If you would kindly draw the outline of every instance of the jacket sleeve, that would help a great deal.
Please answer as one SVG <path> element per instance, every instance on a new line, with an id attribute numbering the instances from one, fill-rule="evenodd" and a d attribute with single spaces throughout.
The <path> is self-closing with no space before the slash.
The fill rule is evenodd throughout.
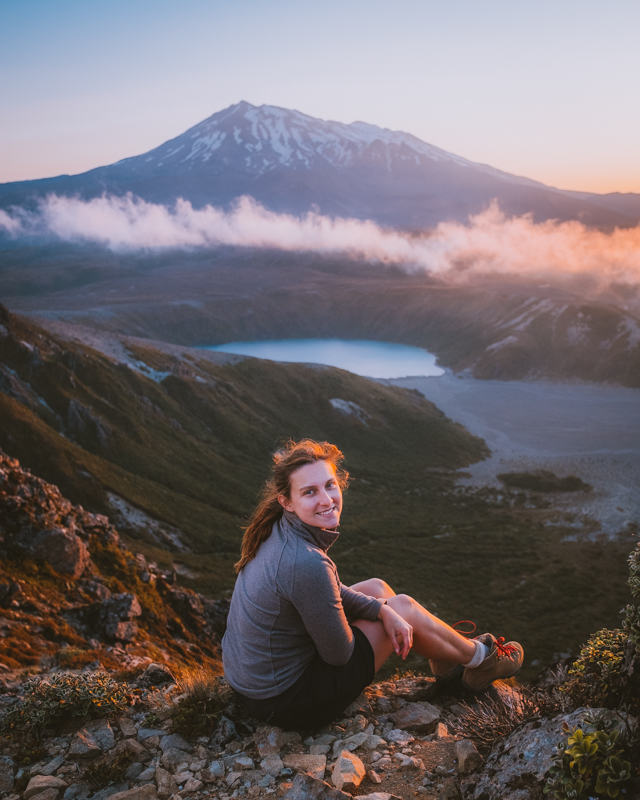
<path id="1" fill-rule="evenodd" d="M 335 566 L 329 557 L 322 553 L 315 551 L 297 559 L 289 590 L 289 598 L 298 612 L 322 659 L 332 665 L 341 666 L 347 663 L 353 651 L 354 645 L 354 636 L 346 617 L 341 598 L 341 587 Z"/>
<path id="2" fill-rule="evenodd" d="M 340 583 L 340 593 L 343 606 L 345 613 L 349 619 L 365 619 L 373 621 L 377 619 L 382 604 L 377 599 L 352 589 L 344 584 Z"/>

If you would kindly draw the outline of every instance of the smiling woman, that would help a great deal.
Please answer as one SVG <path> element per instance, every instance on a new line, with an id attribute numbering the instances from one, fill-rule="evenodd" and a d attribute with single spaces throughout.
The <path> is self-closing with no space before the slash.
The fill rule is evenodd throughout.
<path id="1" fill-rule="evenodd" d="M 348 587 L 340 582 L 336 567 L 326 553 L 339 536 L 337 529 L 342 509 L 342 493 L 349 479 L 341 465 L 343 454 L 332 444 L 307 439 L 289 443 L 274 455 L 273 474 L 245 532 L 223 646 L 224 675 L 251 716 L 291 729 L 315 728 L 332 720 L 361 693 L 393 651 L 405 659 L 411 648 L 428 660 L 437 680 L 446 682 L 460 680 L 471 691 L 483 691 L 495 678 L 513 676 L 523 663 L 522 646 L 486 633 L 470 641 L 440 620 L 407 595 L 397 595 L 382 579 L 374 578 Z"/>

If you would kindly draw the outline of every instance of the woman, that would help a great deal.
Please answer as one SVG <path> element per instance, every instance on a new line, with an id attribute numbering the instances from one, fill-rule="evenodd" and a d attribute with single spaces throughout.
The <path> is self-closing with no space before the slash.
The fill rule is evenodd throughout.
<path id="1" fill-rule="evenodd" d="M 523 662 L 522 646 L 485 634 L 471 641 L 441 621 L 407 595 L 398 595 L 382 580 L 372 579 L 347 587 L 339 581 L 336 567 L 326 552 L 339 536 L 337 529 L 342 508 L 342 490 L 347 486 L 348 474 L 341 468 L 342 454 L 334 445 L 307 440 L 291 442 L 274 456 L 273 474 L 243 536 L 241 559 L 236 565 L 238 573 L 222 647 L 225 677 L 250 715 L 287 729 L 319 727 L 337 717 L 360 693 L 393 651 L 405 658 L 411 648 L 428 660 L 437 680 L 450 680 L 461 675 L 465 687 L 480 692 L 497 678 L 513 676 Z"/>

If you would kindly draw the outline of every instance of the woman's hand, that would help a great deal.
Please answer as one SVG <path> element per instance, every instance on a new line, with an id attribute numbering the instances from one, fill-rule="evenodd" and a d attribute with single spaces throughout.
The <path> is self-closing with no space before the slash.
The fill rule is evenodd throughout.
<path id="1" fill-rule="evenodd" d="M 407 622 L 395 611 L 387 604 L 381 606 L 378 618 L 382 621 L 385 631 L 390 639 L 396 654 L 401 656 L 403 660 L 405 660 L 413 644 L 413 627 Z"/>

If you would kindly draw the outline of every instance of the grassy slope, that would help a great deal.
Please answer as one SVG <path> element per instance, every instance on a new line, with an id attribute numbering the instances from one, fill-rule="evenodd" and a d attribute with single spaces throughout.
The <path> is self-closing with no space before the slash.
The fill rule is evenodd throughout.
<path id="1" fill-rule="evenodd" d="M 185 584 L 217 596 L 232 586 L 242 524 L 265 477 L 273 446 L 287 436 L 332 439 L 344 449 L 354 479 L 347 498 L 340 540 L 332 551 L 344 581 L 351 582 L 375 575 L 422 600 L 447 621 L 472 617 L 481 628 L 521 640 L 529 660 L 549 660 L 554 654 L 576 648 L 595 628 L 617 625 L 619 608 L 627 601 L 625 555 L 632 548 L 629 539 L 612 544 L 562 540 L 576 530 L 546 525 L 551 511 L 512 504 L 514 493 L 457 492 L 448 472 L 484 456 L 485 447 L 414 392 L 380 385 L 339 370 L 245 360 L 223 367 L 199 358 L 189 363 L 149 348 L 137 348 L 135 358 L 169 375 L 159 383 L 86 348 L 59 343 L 20 318 L 6 318 L 13 335 L 0 338 L 0 362 L 14 370 L 13 390 L 0 393 L 0 447 L 92 511 L 109 512 L 105 491 L 113 491 L 156 518 L 182 529 L 194 553 L 179 555 L 179 560 L 200 575 Z M 337 397 L 357 403 L 369 415 L 367 426 L 335 410 L 328 400 Z M 144 538 L 131 544 L 167 567 L 176 557 Z M 71 400 L 91 412 L 80 426 L 68 413 Z M 23 402 L 11 397 L 23 391 Z M 35 397 L 46 399 L 49 411 Z"/>

